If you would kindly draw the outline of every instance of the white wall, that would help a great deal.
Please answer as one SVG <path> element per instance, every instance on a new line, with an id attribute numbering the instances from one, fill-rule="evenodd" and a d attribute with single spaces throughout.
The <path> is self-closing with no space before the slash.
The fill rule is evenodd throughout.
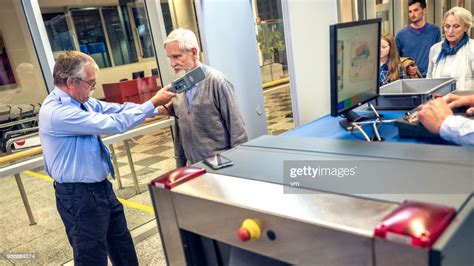
<path id="1" fill-rule="evenodd" d="M 263 99 L 262 84 L 259 67 L 256 36 L 255 29 L 253 23 L 253 17 L 251 1 L 235 0 L 195 0 L 197 15 L 205 61 L 209 65 L 223 72 L 231 81 L 235 87 L 238 103 L 244 120 L 246 124 L 249 140 L 267 133 L 265 112 Z"/>
<path id="2" fill-rule="evenodd" d="M 333 0 L 282 0 L 282 7 L 288 58 L 291 86 L 292 102 L 295 125 L 298 126 L 330 113 L 330 80 L 329 47 L 329 25 L 337 22 L 337 1 Z"/>

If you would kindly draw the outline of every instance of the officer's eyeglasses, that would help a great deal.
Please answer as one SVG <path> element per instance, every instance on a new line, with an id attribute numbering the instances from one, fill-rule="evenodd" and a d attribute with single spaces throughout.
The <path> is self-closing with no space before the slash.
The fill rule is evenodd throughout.
<path id="1" fill-rule="evenodd" d="M 93 80 L 87 81 L 80 78 L 78 78 L 75 80 L 81 81 L 87 84 L 87 86 L 88 84 L 90 88 L 92 88 L 96 87 L 96 80 Z"/>

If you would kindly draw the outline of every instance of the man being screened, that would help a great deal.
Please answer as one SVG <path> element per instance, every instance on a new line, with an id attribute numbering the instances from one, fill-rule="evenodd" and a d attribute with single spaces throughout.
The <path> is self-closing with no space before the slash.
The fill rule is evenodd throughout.
<path id="1" fill-rule="evenodd" d="M 170 60 L 170 65 L 175 70 L 177 77 L 199 66 L 203 69 L 206 78 L 184 93 L 179 93 L 167 107 L 176 117 L 176 132 L 175 143 L 176 165 L 178 167 L 197 162 L 247 141 L 247 135 L 245 125 L 238 106 L 233 85 L 223 73 L 199 62 L 199 47 L 196 36 L 192 31 L 184 29 L 176 29 L 170 33 L 164 43 L 166 53 Z"/>

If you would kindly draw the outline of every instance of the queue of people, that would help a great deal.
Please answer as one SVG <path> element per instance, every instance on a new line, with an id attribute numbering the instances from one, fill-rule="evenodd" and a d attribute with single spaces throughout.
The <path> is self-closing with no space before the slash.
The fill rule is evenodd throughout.
<path id="1" fill-rule="evenodd" d="M 425 16 L 427 12 L 426 0 L 408 0 L 408 6 L 409 16 L 411 23 L 399 32 L 394 40 L 392 34 L 386 33 L 381 36 L 380 60 L 380 71 L 379 82 L 382 86 L 399 79 L 428 77 L 426 78 L 456 78 L 456 90 L 474 90 L 474 40 L 469 38 L 468 33 L 472 26 L 472 13 L 467 9 L 460 7 L 454 7 L 445 13 L 442 26 L 443 40 L 440 39 L 441 35 L 438 26 L 426 22 Z M 474 146 L 474 120 L 466 117 L 467 116 L 474 116 L 474 96 L 462 96 L 450 94 L 444 97 L 429 102 L 423 106 L 419 113 L 419 121 L 432 133 L 439 134 L 442 138 L 460 145 L 469 146 Z M 452 108 L 467 107 L 466 116 L 453 114 Z M 401 56 L 415 59 L 403 64 Z"/>
<path id="2" fill-rule="evenodd" d="M 396 50 L 393 41 L 393 37 L 390 33 L 382 34 L 381 39 L 380 64 L 380 85 L 385 85 L 399 79 L 427 77 L 428 78 L 443 78 L 448 77 L 455 78 L 457 82 L 456 90 L 467 90 L 474 89 L 474 40 L 469 38 L 468 33 L 472 26 L 472 13 L 467 9 L 460 7 L 455 7 L 446 12 L 443 20 L 442 31 L 445 39 L 440 41 L 440 31 L 438 26 L 426 22 L 425 17 L 427 10 L 426 0 L 409 0 L 408 8 L 411 24 L 400 31 L 395 38 Z"/>

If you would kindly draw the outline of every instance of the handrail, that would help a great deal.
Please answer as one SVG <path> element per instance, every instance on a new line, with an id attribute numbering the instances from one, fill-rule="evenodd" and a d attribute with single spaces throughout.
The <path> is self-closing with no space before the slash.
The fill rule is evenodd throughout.
<path id="1" fill-rule="evenodd" d="M 287 77 L 285 78 L 284 78 L 276 80 L 269 82 L 264 83 L 262 86 L 263 90 L 264 89 L 278 85 L 282 84 L 287 83 L 290 81 L 288 77 Z"/>
<path id="2" fill-rule="evenodd" d="M 34 117 L 24 118 L 19 120 L 15 120 L 10 122 L 0 124 L 0 129 L 2 128 L 6 128 L 21 124 L 31 122 L 37 121 L 38 117 L 36 116 L 32 116 Z"/>
<path id="3" fill-rule="evenodd" d="M 174 118 L 170 118 L 165 120 L 161 120 L 147 125 L 135 128 L 124 133 L 110 136 L 103 138 L 104 144 L 108 145 L 117 142 L 132 138 L 133 137 L 142 135 L 165 127 L 174 125 Z M 28 160 L 4 167 L 0 168 L 0 178 L 13 175 L 21 172 L 25 170 L 29 170 L 35 168 L 43 166 L 43 157 L 39 156 Z M 16 160 L 30 156 L 34 153 L 40 153 L 43 149 L 40 147 L 36 147 L 31 149 L 16 153 L 0 157 L 0 163 L 8 162 Z"/>
<path id="4" fill-rule="evenodd" d="M 104 144 L 108 145 L 117 142 L 132 138 L 133 137 L 143 135 L 150 132 L 157 130 L 155 129 L 163 128 L 165 127 L 174 125 L 174 118 L 170 117 L 169 119 L 161 120 L 155 123 L 151 123 L 147 125 L 135 128 L 126 132 L 121 134 L 117 134 L 106 137 L 102 139 L 104 143 Z"/>
<path id="5" fill-rule="evenodd" d="M 42 153 L 42 147 L 40 146 L 38 147 L 36 147 L 26 150 L 11 154 L 1 157 L 0 158 L 0 164 L 13 161 L 24 158 L 28 157 Z"/>

